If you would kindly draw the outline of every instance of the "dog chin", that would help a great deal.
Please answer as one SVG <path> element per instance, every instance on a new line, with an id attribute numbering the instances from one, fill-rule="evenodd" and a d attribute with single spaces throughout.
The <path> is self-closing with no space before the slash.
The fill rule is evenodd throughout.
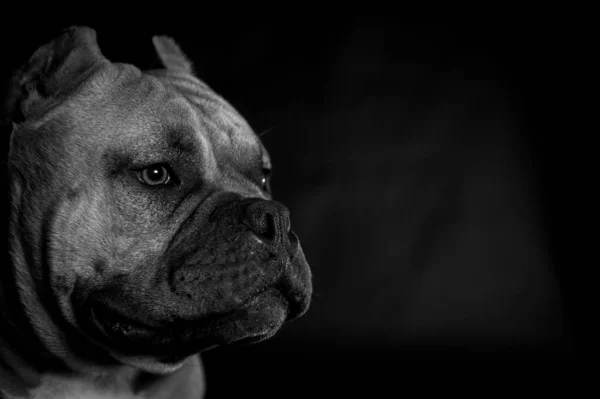
<path id="1" fill-rule="evenodd" d="M 125 365 L 130 366 L 143 371 L 154 374 L 169 374 L 181 368 L 187 362 L 188 356 L 182 359 L 172 360 L 163 360 L 150 356 L 125 356 L 117 354 L 111 354 L 115 359 Z"/>

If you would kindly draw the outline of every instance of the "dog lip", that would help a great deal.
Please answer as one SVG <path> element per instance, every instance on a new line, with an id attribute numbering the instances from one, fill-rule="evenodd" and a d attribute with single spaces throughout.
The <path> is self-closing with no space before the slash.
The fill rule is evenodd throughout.
<path id="1" fill-rule="evenodd" d="M 123 315 L 118 311 L 101 306 L 94 306 L 90 308 L 89 315 L 90 318 L 95 327 L 105 334 L 108 337 L 113 339 L 118 337 L 129 338 L 138 338 L 151 335 L 155 333 L 157 329 L 139 322 L 131 319 Z"/>
<path id="2" fill-rule="evenodd" d="M 156 360 L 164 364 L 175 364 L 179 363 L 185 359 L 188 355 L 166 355 L 162 356 L 155 356 Z"/>
<path id="3" fill-rule="evenodd" d="M 165 364 L 176 363 L 178 359 L 225 344 L 259 342 L 272 336 L 279 328 L 257 329 L 245 323 L 263 313 L 261 301 L 285 301 L 285 297 L 274 286 L 257 292 L 237 309 L 224 313 L 198 317 L 192 320 L 176 320 L 162 326 L 154 327 L 132 320 L 111 306 L 101 303 L 87 304 L 86 332 L 93 341 L 121 357 L 138 356 L 150 356 Z M 247 321 L 239 325 L 237 319 L 244 319 Z M 226 330 L 231 332 L 222 335 Z"/>

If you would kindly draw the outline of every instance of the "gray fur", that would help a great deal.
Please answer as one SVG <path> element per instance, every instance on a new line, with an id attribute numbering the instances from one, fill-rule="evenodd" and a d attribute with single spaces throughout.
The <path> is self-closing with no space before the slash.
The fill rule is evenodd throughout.
<path id="1" fill-rule="evenodd" d="M 167 36 L 154 36 L 152 39 L 155 49 L 165 68 L 172 70 L 193 74 L 193 68 L 192 64 L 175 41 L 171 38 Z"/>
<path id="2" fill-rule="evenodd" d="M 287 320 L 303 314 L 311 296 L 310 272 L 299 245 L 293 246 L 289 238 L 289 217 L 286 208 L 272 200 L 251 173 L 261 173 L 267 155 L 258 138 L 235 109 L 198 80 L 146 74 L 132 65 L 111 63 L 100 53 L 93 29 L 76 27 L 39 49 L 18 73 L 8 104 L 13 126 L 8 164 L 11 204 L 10 233 L 11 261 L 16 281 L 2 281 L 0 308 L 7 318 L 6 328 L 0 332 L 0 392 L 10 397 L 28 394 L 36 398 L 128 398 L 141 393 L 149 398 L 196 398 L 204 391 L 201 364 L 195 353 L 219 343 L 248 338 L 267 339 Z M 146 187 L 139 179 L 139 168 L 160 163 L 172 165 L 179 184 L 158 189 Z M 172 39 L 157 37 L 152 40 L 167 69 L 191 74 L 191 65 Z M 148 328 L 125 327 L 95 312 L 107 307 Z M 58 377 L 50 366 L 33 363 L 42 358 L 57 359 L 71 371 Z M 179 360 L 165 360 L 156 348 L 180 348 L 187 348 Z M 181 334 L 169 327 L 174 320 L 187 322 Z M 27 349 L 36 347 L 43 352 L 31 359 L 24 355 Z M 189 95 L 190 84 L 199 95 L 212 101 L 197 101 Z M 272 241 L 261 235 L 267 227 L 278 237 Z M 223 317 L 205 325 L 205 317 L 221 313 Z M 116 331 L 110 340 L 102 341 L 113 326 Z M 266 225 L 267 213 L 277 224 Z M 138 352 L 128 352 L 131 342 Z"/>

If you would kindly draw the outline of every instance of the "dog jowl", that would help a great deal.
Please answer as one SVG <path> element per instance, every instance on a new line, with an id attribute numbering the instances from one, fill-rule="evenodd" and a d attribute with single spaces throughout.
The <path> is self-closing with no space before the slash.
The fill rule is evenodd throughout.
<path id="1" fill-rule="evenodd" d="M 269 177 L 271 166 L 268 153 L 244 119 L 229 104 L 193 75 L 191 65 L 172 38 L 154 37 L 153 44 L 165 69 L 142 71 L 133 65 L 109 62 L 101 53 L 93 29 L 75 26 L 38 50 L 13 78 L 6 114 L 13 126 L 7 160 L 9 265 L 1 270 L 0 391 L 7 395 L 44 395 L 44 387 L 53 386 L 53 397 L 111 392 L 127 397 L 128 393 L 160 397 L 184 397 L 201 391 L 189 370 L 200 370 L 196 354 L 214 346 L 235 342 L 256 342 L 272 336 L 286 322 L 305 313 L 311 298 L 311 274 L 296 235 L 292 232 L 288 208 L 270 198 Z M 142 373 L 153 374 L 151 388 L 139 382 Z M 100 382 L 88 383 L 91 375 L 113 375 Z M 60 391 L 51 382 L 60 379 Z M 182 367 L 187 362 L 197 367 Z"/>

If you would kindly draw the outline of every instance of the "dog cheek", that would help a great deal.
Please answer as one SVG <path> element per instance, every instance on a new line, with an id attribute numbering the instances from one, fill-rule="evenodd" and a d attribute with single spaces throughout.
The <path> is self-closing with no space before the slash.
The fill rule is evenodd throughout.
<path id="1" fill-rule="evenodd" d="M 77 278 L 92 278 L 95 272 L 94 260 L 105 258 L 107 245 L 106 222 L 103 217 L 102 200 L 98 193 L 90 194 L 80 193 L 65 200 L 57 210 L 55 219 L 48 240 L 50 244 L 48 258 L 51 262 L 50 269 L 53 274 L 59 275 L 62 280 L 70 282 Z"/>

